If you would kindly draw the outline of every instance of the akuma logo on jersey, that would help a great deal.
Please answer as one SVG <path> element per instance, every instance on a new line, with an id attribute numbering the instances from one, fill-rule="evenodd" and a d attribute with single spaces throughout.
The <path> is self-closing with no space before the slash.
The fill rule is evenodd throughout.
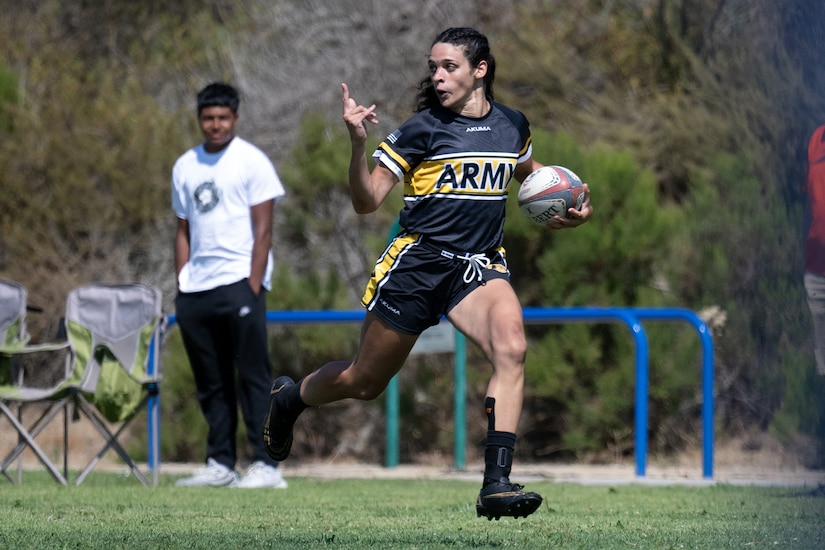
<path id="1" fill-rule="evenodd" d="M 220 192 L 213 181 L 208 181 L 199 185 L 196 189 L 193 195 L 196 210 L 200 213 L 207 213 L 217 206 L 220 200 Z"/>
<path id="2" fill-rule="evenodd" d="M 490 132 L 492 127 L 488 126 L 475 126 L 473 127 L 468 127 L 465 131 L 465 133 L 476 132 Z"/>
<path id="3" fill-rule="evenodd" d="M 451 163 L 445 163 L 442 170 L 435 184 L 435 189 L 439 190 L 448 185 L 451 189 L 498 192 L 502 192 L 506 190 L 514 172 L 514 165 L 510 163 L 498 162 L 472 162 L 466 161 L 459 164 L 460 170 L 456 171 L 456 166 Z"/>

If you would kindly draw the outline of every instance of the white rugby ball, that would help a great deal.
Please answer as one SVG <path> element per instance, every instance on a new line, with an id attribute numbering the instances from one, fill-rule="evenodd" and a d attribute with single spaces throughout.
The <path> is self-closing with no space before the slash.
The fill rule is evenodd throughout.
<path id="1" fill-rule="evenodd" d="M 545 166 L 533 172 L 524 179 L 518 192 L 518 203 L 520 211 L 534 223 L 544 225 L 556 216 L 567 217 L 568 208 L 580 209 L 584 199 L 584 191 L 582 181 L 573 171 L 561 166 Z"/>

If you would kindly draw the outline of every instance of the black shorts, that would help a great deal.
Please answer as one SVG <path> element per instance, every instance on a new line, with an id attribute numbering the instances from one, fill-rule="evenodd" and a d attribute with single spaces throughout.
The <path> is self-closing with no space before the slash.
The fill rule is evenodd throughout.
<path id="1" fill-rule="evenodd" d="M 377 261 L 362 299 L 362 304 L 395 330 L 408 334 L 419 334 L 429 327 L 438 324 L 444 316 L 474 289 L 492 279 L 509 279 L 509 273 L 503 248 L 479 254 L 454 252 L 436 248 L 428 244 L 420 235 L 401 233 L 389 245 Z"/>

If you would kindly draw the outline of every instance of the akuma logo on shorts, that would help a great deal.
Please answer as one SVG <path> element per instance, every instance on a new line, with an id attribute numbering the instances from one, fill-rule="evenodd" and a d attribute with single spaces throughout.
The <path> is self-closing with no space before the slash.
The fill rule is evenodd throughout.
<path id="1" fill-rule="evenodd" d="M 380 302 L 382 306 L 383 306 L 390 312 L 399 317 L 401 313 L 400 310 L 393 306 L 389 304 L 386 300 L 382 299 L 381 298 Z"/>

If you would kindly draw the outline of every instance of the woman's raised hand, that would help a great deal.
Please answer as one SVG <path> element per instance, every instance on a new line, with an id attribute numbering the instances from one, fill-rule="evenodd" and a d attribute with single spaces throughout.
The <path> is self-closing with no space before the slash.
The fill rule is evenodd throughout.
<path id="1" fill-rule="evenodd" d="M 366 121 L 377 125 L 376 104 L 366 107 L 358 104 L 354 99 L 350 97 L 348 87 L 346 83 L 342 83 L 343 119 L 346 124 L 352 140 L 365 141 L 367 137 Z"/>

